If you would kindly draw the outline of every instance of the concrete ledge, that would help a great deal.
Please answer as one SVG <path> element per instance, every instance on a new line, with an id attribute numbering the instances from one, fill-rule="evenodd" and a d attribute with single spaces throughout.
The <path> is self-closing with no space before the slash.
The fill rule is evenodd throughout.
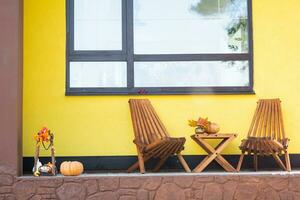
<path id="1" fill-rule="evenodd" d="M 141 174 L 137 172 L 133 173 L 85 173 L 79 176 L 73 177 L 74 178 L 87 178 L 108 177 L 157 177 L 172 176 L 170 177 L 179 176 L 232 176 L 294 176 L 299 175 L 300 178 L 300 170 L 295 170 L 291 172 L 281 171 L 275 170 L 273 171 L 259 171 L 255 172 L 251 171 L 245 172 L 245 171 L 237 173 L 225 172 L 207 172 L 197 173 L 175 172 L 165 172 L 149 173 Z M 34 177 L 30 174 L 22 176 L 16 178 L 22 180 L 38 179 L 47 178 L 47 179 L 52 178 L 70 178 L 59 174 L 56 176 L 48 176 Z"/>

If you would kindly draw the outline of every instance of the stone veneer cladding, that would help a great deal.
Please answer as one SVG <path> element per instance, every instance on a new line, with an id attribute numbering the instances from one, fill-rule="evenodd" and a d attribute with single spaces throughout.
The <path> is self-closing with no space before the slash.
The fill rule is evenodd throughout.
<path id="1" fill-rule="evenodd" d="M 46 199 L 79 200 L 87 199 L 88 200 L 150 200 L 162 200 L 166 199 L 175 200 L 229 200 L 233 199 L 258 200 L 296 200 L 300 199 L 300 175 L 290 174 L 263 175 L 227 174 L 218 175 L 200 174 L 179 175 L 170 173 L 169 175 L 127 175 L 91 175 L 75 177 L 65 177 L 61 176 L 51 177 L 16 177 L 14 170 L 7 166 L 2 164 L 0 167 L 0 200 L 26 199 L 35 200 Z"/>

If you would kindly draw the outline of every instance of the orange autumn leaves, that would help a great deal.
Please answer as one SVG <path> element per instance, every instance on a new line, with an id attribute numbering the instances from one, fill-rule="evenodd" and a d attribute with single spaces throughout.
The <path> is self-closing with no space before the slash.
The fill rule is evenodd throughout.
<path id="1" fill-rule="evenodd" d="M 194 127 L 200 126 L 201 127 L 207 129 L 211 122 L 207 120 L 209 119 L 207 118 L 201 118 L 201 117 L 197 120 L 199 121 L 191 120 L 187 121 L 189 122 L 189 126 Z"/>
<path id="2" fill-rule="evenodd" d="M 37 143 L 44 142 L 48 142 L 50 139 L 50 129 L 46 128 L 48 127 L 42 127 L 44 128 L 40 129 L 38 133 L 34 135 L 34 138 Z"/>

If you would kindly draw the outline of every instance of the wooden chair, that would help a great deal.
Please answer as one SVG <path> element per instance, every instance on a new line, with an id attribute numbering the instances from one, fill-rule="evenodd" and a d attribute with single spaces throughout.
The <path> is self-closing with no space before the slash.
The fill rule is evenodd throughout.
<path id="1" fill-rule="evenodd" d="M 288 149 L 287 151 L 289 139 L 286 137 L 284 129 L 280 99 L 262 99 L 258 101 L 256 110 L 249 130 L 247 139 L 243 140 L 240 146 L 242 153 L 238 162 L 237 171 L 239 171 L 241 167 L 245 153 L 249 155 L 253 154 L 254 164 L 254 169 L 257 170 L 258 164 L 257 155 L 272 155 L 276 162 L 283 170 L 287 171 L 291 171 L 290 159 L 289 158 Z M 285 159 L 285 165 L 282 161 L 279 156 L 284 153 Z"/>
<path id="2" fill-rule="evenodd" d="M 165 162 L 167 158 L 175 154 L 176 154 L 185 171 L 189 172 L 191 171 L 183 157 L 180 152 L 184 149 L 185 137 L 175 138 L 170 137 L 150 102 L 148 99 L 130 99 L 129 102 L 135 138 L 133 142 L 137 145 L 137 151 L 138 161 L 128 168 L 127 172 L 131 172 L 139 167 L 141 173 L 145 173 L 145 168 L 144 163 L 151 158 L 159 158 L 159 160 L 153 171 L 158 171 Z"/>

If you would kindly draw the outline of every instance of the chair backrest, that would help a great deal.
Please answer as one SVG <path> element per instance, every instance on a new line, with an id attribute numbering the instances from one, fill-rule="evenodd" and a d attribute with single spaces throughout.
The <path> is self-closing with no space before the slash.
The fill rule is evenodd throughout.
<path id="1" fill-rule="evenodd" d="M 254 115 L 252 121 L 248 134 L 248 137 L 264 138 L 268 138 L 280 141 L 281 140 L 286 138 L 284 129 L 283 120 L 282 116 L 281 103 L 280 99 L 260 99 L 257 104 L 256 110 Z"/>
<path id="2" fill-rule="evenodd" d="M 130 107 L 131 115 L 134 131 L 135 136 L 135 140 L 138 142 L 146 145 L 165 137 L 169 137 L 169 135 L 166 130 L 166 129 L 161 121 L 158 116 L 153 107 L 148 99 L 130 99 L 129 102 Z"/>

